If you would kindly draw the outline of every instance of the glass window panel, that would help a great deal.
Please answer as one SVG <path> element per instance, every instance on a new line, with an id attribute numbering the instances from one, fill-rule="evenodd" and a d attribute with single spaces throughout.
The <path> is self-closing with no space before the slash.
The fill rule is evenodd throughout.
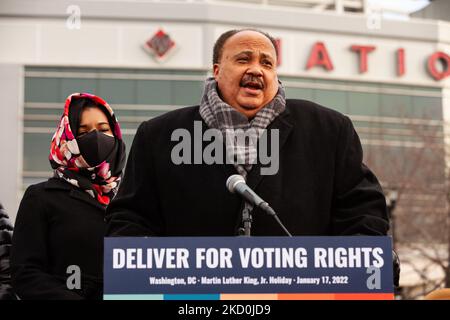
<path id="1" fill-rule="evenodd" d="M 409 107 L 411 104 L 411 97 L 404 95 L 399 95 L 381 94 L 380 115 L 386 117 L 404 117 L 408 112 Z"/>
<path id="2" fill-rule="evenodd" d="M 55 131 L 59 123 L 59 117 L 57 120 L 53 121 L 44 121 L 32 120 L 28 120 L 24 121 L 24 126 L 25 128 L 30 127 L 39 127 L 50 128 L 53 130 L 54 127 Z"/>
<path id="3" fill-rule="evenodd" d="M 136 93 L 136 104 L 159 105 L 171 105 L 171 96 L 172 94 L 170 81 L 152 80 L 138 80 L 136 86 L 137 84 Z"/>
<path id="4" fill-rule="evenodd" d="M 280 80 L 282 83 L 289 82 L 295 82 L 308 83 L 312 83 L 316 82 L 316 80 L 311 78 L 292 77 L 288 76 L 279 76 Z M 285 85 L 287 85 L 286 83 Z"/>
<path id="5" fill-rule="evenodd" d="M 127 129 L 137 129 L 141 123 L 145 121 L 145 120 L 143 121 L 121 121 L 120 124 L 122 130 Z"/>
<path id="6" fill-rule="evenodd" d="M 348 114 L 355 115 L 380 116 L 379 103 L 379 95 L 373 93 L 347 92 L 348 100 Z"/>
<path id="7" fill-rule="evenodd" d="M 61 92 L 60 99 L 63 104 L 65 100 L 71 93 L 85 92 L 97 95 L 97 79 L 73 79 L 65 78 L 61 80 Z M 108 102 L 109 102 L 106 97 L 102 97 Z"/>
<path id="8" fill-rule="evenodd" d="M 291 99 L 296 99 L 313 100 L 313 93 L 312 89 L 301 88 L 293 87 L 287 87 L 285 88 L 286 94 L 286 98 Z"/>
<path id="9" fill-rule="evenodd" d="M 115 112 L 120 121 L 122 116 L 123 117 L 144 117 L 149 118 L 157 116 L 166 112 L 168 112 L 164 110 L 115 110 Z"/>
<path id="10" fill-rule="evenodd" d="M 338 111 L 343 113 L 347 113 L 347 109 L 346 92 L 340 91 L 327 90 L 315 89 L 314 92 L 314 101 L 319 104 L 324 106 Z"/>
<path id="11" fill-rule="evenodd" d="M 173 94 L 172 97 L 172 105 L 181 105 L 185 106 L 198 105 L 200 102 L 201 96 L 203 92 L 203 86 L 204 86 L 203 82 L 197 81 L 177 81 L 173 80 L 175 81 L 171 81 Z"/>
<path id="12" fill-rule="evenodd" d="M 41 109 L 25 108 L 24 114 L 25 113 L 27 115 L 51 115 L 60 117 L 63 114 L 64 104 L 62 101 L 60 109 Z"/>
<path id="13" fill-rule="evenodd" d="M 23 171 L 50 171 L 51 169 L 50 164 L 48 159 L 51 141 L 53 133 L 25 133 L 24 136 L 23 163 Z"/>
<path id="14" fill-rule="evenodd" d="M 135 80 L 119 80 L 103 79 L 99 79 L 98 91 L 99 95 L 109 103 L 114 108 L 113 104 L 131 104 L 135 103 Z"/>
<path id="15" fill-rule="evenodd" d="M 430 119 L 437 119 L 439 120 L 443 118 L 442 111 L 442 99 L 435 97 L 423 97 L 414 96 L 412 99 L 412 104 L 417 111 L 421 118 Z"/>
<path id="16" fill-rule="evenodd" d="M 52 78 L 42 78 L 27 77 L 25 80 L 25 98 L 24 96 L 26 102 L 60 102 L 60 79 Z"/>

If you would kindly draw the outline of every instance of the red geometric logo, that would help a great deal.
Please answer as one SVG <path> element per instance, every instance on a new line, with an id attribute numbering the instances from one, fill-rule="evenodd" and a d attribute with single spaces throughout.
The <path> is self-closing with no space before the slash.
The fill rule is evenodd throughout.
<path id="1" fill-rule="evenodd" d="M 163 59 L 168 53 L 170 51 L 175 47 L 175 42 L 171 39 L 169 35 L 161 29 L 160 29 L 144 44 L 144 48 L 151 53 L 155 55 L 157 59 Z"/>

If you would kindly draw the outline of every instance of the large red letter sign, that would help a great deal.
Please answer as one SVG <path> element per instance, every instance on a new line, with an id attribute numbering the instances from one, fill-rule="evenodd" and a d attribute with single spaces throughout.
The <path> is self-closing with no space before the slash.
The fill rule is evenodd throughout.
<path id="1" fill-rule="evenodd" d="M 429 73 L 431 74 L 433 78 L 437 80 L 441 80 L 445 78 L 450 75 L 450 56 L 443 52 L 436 52 L 429 57 L 427 65 Z M 437 61 L 441 62 L 443 66 L 443 70 L 439 71 L 436 67 L 436 63 Z"/>
<path id="2" fill-rule="evenodd" d="M 329 71 L 333 70 L 333 65 L 329 56 L 326 48 L 323 42 L 316 42 L 313 47 L 310 54 L 306 67 L 307 70 L 315 66 L 320 66 L 324 67 L 327 71 Z"/>
<path id="3" fill-rule="evenodd" d="M 368 53 L 374 51 L 376 47 L 374 46 L 366 46 L 352 45 L 351 48 L 352 51 L 359 53 L 359 73 L 363 73 L 367 72 L 368 68 L 367 61 L 367 57 Z"/>
<path id="4" fill-rule="evenodd" d="M 405 73 L 405 51 L 403 48 L 399 48 L 397 51 L 397 76 L 403 76 Z"/>

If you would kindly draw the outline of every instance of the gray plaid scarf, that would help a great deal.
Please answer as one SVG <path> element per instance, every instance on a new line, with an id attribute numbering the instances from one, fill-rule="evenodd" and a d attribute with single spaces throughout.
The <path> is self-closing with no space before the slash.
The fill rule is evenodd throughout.
<path id="1" fill-rule="evenodd" d="M 265 106 L 259 111 L 251 121 L 244 115 L 223 101 L 220 97 L 217 90 L 217 83 L 212 76 L 205 81 L 204 91 L 199 110 L 201 116 L 210 129 L 217 129 L 221 131 L 226 142 L 226 153 L 229 160 L 231 160 L 239 174 L 246 178 L 247 174 L 251 169 L 257 158 L 257 140 L 274 119 L 285 110 L 286 105 L 285 96 L 285 92 L 280 82 L 277 95 Z M 235 138 L 240 135 L 250 137 L 247 144 L 245 139 Z"/>

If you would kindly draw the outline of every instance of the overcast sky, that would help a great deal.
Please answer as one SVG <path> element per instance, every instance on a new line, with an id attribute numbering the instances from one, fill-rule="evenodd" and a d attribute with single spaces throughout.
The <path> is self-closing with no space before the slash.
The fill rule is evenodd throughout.
<path id="1" fill-rule="evenodd" d="M 375 5 L 379 5 L 382 7 L 387 9 L 400 10 L 406 12 L 404 13 L 409 13 L 417 11 L 428 5 L 430 1 L 428 0 L 368 0 L 370 5 L 371 4 Z"/>

